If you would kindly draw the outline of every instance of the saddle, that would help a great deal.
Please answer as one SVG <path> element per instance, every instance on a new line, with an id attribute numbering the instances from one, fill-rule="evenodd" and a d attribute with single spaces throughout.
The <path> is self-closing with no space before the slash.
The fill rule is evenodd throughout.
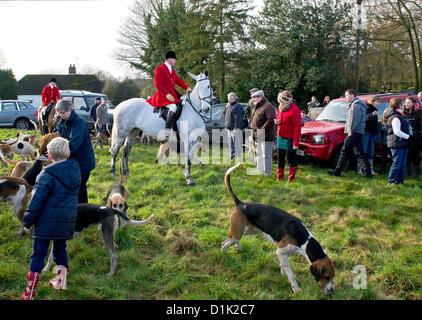
<path id="1" fill-rule="evenodd" d="M 173 124 L 173 130 L 176 132 L 178 132 L 177 121 L 180 117 L 182 112 L 183 106 L 183 105 L 182 101 L 178 101 L 180 102 L 176 103 L 177 109 L 175 114 L 175 118 Z M 163 118 L 165 122 L 166 120 L 167 122 L 167 117 L 169 109 L 167 107 L 163 106 L 164 107 L 154 107 L 154 113 L 160 113 L 159 117 Z"/>
<path id="2" fill-rule="evenodd" d="M 50 104 L 43 109 L 42 114 L 42 120 L 46 122 L 48 121 L 48 117 L 50 112 L 52 108 L 55 104 L 54 102 L 50 102 Z"/>

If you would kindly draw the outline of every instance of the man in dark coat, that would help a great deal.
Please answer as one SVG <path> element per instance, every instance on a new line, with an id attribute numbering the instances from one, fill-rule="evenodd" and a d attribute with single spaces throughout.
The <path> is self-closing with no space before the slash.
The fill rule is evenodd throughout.
<path id="1" fill-rule="evenodd" d="M 231 152 L 231 159 L 235 158 L 239 159 L 241 155 L 242 138 L 243 122 L 243 116 L 244 112 L 242 106 L 238 103 L 236 94 L 232 92 L 228 94 L 228 102 L 225 117 L 225 128 L 227 129 L 230 142 Z"/>
<path id="2" fill-rule="evenodd" d="M 63 138 L 69 140 L 70 158 L 76 160 L 80 167 L 82 181 L 79 190 L 78 203 L 88 203 L 87 189 L 86 185 L 90 175 L 90 173 L 95 167 L 95 157 L 89 132 L 87 125 L 84 119 L 83 119 L 72 110 L 72 103 L 67 100 L 60 100 L 56 106 L 56 111 L 62 119 L 57 126 L 57 130 Z"/>
<path id="3" fill-rule="evenodd" d="M 91 120 L 95 123 L 97 119 L 96 114 L 97 107 L 101 104 L 101 97 L 96 97 L 95 100 L 95 104 L 91 107 L 90 112 L 90 116 Z"/>

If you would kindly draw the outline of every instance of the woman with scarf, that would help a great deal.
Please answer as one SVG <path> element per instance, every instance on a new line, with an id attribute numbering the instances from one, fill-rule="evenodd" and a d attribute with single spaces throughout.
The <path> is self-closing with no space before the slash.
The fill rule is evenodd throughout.
<path id="1" fill-rule="evenodd" d="M 298 107 L 293 102 L 292 94 L 288 91 L 283 91 L 279 93 L 277 100 L 280 103 L 277 111 L 277 116 L 274 122 L 278 127 L 277 130 L 277 154 L 278 158 L 277 175 L 277 181 L 282 180 L 284 176 L 285 158 L 287 154 L 287 161 L 288 159 L 289 173 L 288 182 L 292 182 L 294 180 L 297 169 L 297 157 L 296 150 L 298 149 L 301 131 L 301 113 Z"/>

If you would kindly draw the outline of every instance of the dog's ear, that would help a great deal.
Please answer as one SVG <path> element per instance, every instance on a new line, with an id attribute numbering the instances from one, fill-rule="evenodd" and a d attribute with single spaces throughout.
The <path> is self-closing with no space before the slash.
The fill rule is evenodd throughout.
<path id="1" fill-rule="evenodd" d="M 128 208 L 127 202 L 125 200 L 124 205 L 125 210 L 129 209 Z"/>
<path id="2" fill-rule="evenodd" d="M 316 266 L 314 262 L 310 267 L 310 271 L 314 277 L 317 282 L 319 282 L 321 278 L 321 270 L 319 270 L 317 266 Z"/>

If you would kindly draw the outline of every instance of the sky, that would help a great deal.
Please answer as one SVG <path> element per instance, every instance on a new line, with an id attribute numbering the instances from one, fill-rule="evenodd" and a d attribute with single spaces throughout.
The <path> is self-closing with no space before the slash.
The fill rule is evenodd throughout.
<path id="1" fill-rule="evenodd" d="M 19 0 L 9 1 L 0 0 L 0 51 L 6 61 L 6 67 L 12 69 L 18 81 L 27 74 L 67 74 L 70 63 L 75 65 L 78 73 L 84 73 L 91 70 L 98 70 L 108 73 L 118 79 L 122 79 L 136 75 L 127 65 L 114 59 L 115 52 L 119 46 L 119 29 L 129 15 L 134 0 L 71 0 L 23 1 Z M 253 0 L 259 6 L 263 0 Z"/>

